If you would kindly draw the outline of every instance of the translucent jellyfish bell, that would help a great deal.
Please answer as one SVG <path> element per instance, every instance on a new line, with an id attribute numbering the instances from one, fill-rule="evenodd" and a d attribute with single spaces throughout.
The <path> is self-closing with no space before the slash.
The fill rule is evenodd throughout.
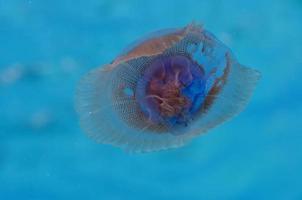
<path id="1" fill-rule="evenodd" d="M 76 96 L 76 107 L 80 117 L 81 126 L 87 134 L 98 142 L 115 145 L 134 152 L 147 152 L 182 146 L 195 137 L 231 118 L 243 110 L 251 96 L 256 84 L 260 77 L 260 73 L 238 63 L 230 50 L 210 33 L 197 24 L 190 24 L 183 28 L 158 32 L 134 45 L 115 59 L 111 64 L 93 70 L 83 77 L 79 84 Z"/>

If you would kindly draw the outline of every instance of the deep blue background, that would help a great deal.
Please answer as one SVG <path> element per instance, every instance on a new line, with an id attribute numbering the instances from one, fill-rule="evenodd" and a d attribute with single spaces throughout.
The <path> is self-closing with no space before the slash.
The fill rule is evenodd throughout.
<path id="1" fill-rule="evenodd" d="M 180 1 L 148 0 L 135 1 L 113 0 L 93 0 L 83 1 L 61 0 L 0 0 L 0 199 L 153 199 L 302 199 L 302 84 L 301 80 L 302 66 L 302 0 L 256 0 L 252 1 L 228 0 L 184 0 Z M 241 63 L 255 68 L 262 72 L 262 78 L 247 109 L 234 119 L 198 138 L 183 148 L 149 154 L 131 155 L 111 146 L 97 144 L 86 137 L 79 127 L 73 105 L 74 93 L 77 81 L 88 70 L 109 62 L 125 47 L 134 40 L 152 31 L 163 28 L 184 26 L 193 20 L 200 22 L 231 48 Z"/>

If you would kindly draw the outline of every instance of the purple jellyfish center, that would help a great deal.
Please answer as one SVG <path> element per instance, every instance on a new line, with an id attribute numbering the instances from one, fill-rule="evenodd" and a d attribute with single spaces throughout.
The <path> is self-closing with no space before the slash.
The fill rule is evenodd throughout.
<path id="1" fill-rule="evenodd" d="M 157 58 L 151 62 L 151 63 L 145 71 L 141 79 L 138 81 L 136 93 L 137 99 L 141 109 L 148 119 L 155 123 L 160 123 L 172 128 L 179 126 L 187 126 L 189 122 L 193 119 L 195 115 L 200 109 L 204 100 L 205 82 L 204 71 L 199 65 L 186 56 L 177 55 L 161 58 Z"/>

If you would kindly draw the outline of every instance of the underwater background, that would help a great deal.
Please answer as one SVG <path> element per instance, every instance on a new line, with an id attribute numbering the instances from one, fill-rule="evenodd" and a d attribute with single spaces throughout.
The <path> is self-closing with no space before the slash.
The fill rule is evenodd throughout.
<path id="1" fill-rule="evenodd" d="M 60 0 L 0 0 L 0 199 L 46 200 L 51 199 L 107 199 L 111 200 L 128 199 L 181 199 L 302 199 L 302 84 L 301 80 L 302 68 L 302 0 L 256 0 L 252 1 L 236 0 L 169 0 L 165 1 L 161 0 L 94 0 L 82 1 Z M 239 116 L 195 139 L 189 144 L 181 148 L 147 154 L 130 154 L 112 146 L 97 144 L 86 136 L 80 128 L 74 108 L 74 92 L 80 77 L 91 69 L 110 62 L 123 49 L 137 39 L 150 32 L 164 28 L 184 26 L 194 20 L 200 22 L 210 31 L 231 48 L 240 63 L 261 71 L 262 77 L 248 106 Z"/>

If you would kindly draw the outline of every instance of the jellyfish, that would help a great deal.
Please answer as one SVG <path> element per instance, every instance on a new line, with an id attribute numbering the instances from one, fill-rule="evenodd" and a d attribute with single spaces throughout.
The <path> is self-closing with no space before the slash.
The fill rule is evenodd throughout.
<path id="1" fill-rule="evenodd" d="M 242 65 L 238 62 L 230 49 L 199 24 L 192 23 L 184 27 L 158 31 L 133 44 L 124 51 L 109 64 L 92 70 L 81 79 L 76 92 L 76 109 L 79 116 L 81 126 L 86 133 L 97 142 L 116 146 L 131 152 L 149 152 L 180 147 L 186 144 L 194 138 L 204 133 L 240 113 L 247 104 L 260 77 L 260 72 Z"/>

